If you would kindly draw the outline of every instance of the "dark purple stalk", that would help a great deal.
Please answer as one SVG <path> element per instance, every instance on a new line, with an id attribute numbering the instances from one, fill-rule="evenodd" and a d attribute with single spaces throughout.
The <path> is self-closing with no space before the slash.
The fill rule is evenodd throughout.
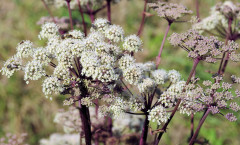
<path id="1" fill-rule="evenodd" d="M 149 126 L 148 114 L 147 110 L 149 110 L 151 108 L 152 104 L 153 98 L 156 92 L 156 87 L 152 94 L 149 94 L 147 99 L 147 96 L 145 95 L 144 94 L 145 98 L 145 104 L 144 102 L 146 109 L 144 112 L 146 117 L 145 118 L 144 127 L 143 127 L 141 136 L 139 145 L 146 145 L 147 143 L 148 130 Z M 148 101 L 146 100 L 148 99 Z"/>
<path id="2" fill-rule="evenodd" d="M 111 0 L 106 0 L 107 2 L 107 11 L 108 21 L 111 22 Z"/>
<path id="3" fill-rule="evenodd" d="M 86 145 L 91 145 L 91 136 L 92 138 L 91 129 L 91 124 L 90 126 L 91 122 L 90 124 L 89 112 L 88 108 L 84 105 L 81 105 L 81 101 L 80 99 L 78 104 L 79 108 L 79 111 L 82 124 L 82 128 L 84 133 Z"/>
<path id="4" fill-rule="evenodd" d="M 79 13 L 80 11 L 82 21 L 84 33 L 85 33 L 85 36 L 87 36 L 87 29 L 84 17 L 82 9 L 80 2 L 80 0 L 78 0 Z"/>
<path id="5" fill-rule="evenodd" d="M 230 41 L 232 34 L 232 29 L 231 24 L 232 26 L 232 20 L 233 22 L 232 18 L 229 18 L 228 23 L 228 28 L 226 40 L 225 44 L 229 43 L 228 42 L 229 39 Z M 226 57 L 224 61 L 224 63 L 221 70 L 221 74 L 224 74 L 225 71 L 228 63 L 230 53 L 228 52 L 227 51 Z M 225 54 L 224 52 L 223 58 L 224 58 Z"/>
<path id="6" fill-rule="evenodd" d="M 193 136 L 190 141 L 189 145 L 193 145 L 196 139 L 201 127 L 206 119 L 210 112 L 210 110 L 208 109 L 203 117 L 199 123 L 199 124 Z"/>
<path id="7" fill-rule="evenodd" d="M 94 21 L 94 15 L 93 11 L 89 6 L 87 3 L 87 7 L 91 21 L 92 24 Z"/>
<path id="8" fill-rule="evenodd" d="M 111 117 L 107 117 L 108 121 L 107 119 L 108 132 L 110 133 L 110 136 L 112 136 L 112 132 L 113 122 Z"/>
<path id="9" fill-rule="evenodd" d="M 147 1 L 149 0 L 145 0 L 144 7 L 144 9 L 142 13 L 142 18 L 141 22 L 137 35 L 140 36 L 143 30 L 144 26 L 145 19 L 146 15 L 145 12 L 146 14 Z"/>
<path id="10" fill-rule="evenodd" d="M 194 133 L 194 114 L 192 112 L 191 117 L 191 130 L 190 139 L 191 139 Z"/>
<path id="11" fill-rule="evenodd" d="M 148 116 L 147 114 L 146 116 L 144 124 L 144 128 L 143 126 L 141 137 L 139 145 L 146 145 L 147 138 L 148 132 L 148 127 L 149 123 Z"/>
<path id="12" fill-rule="evenodd" d="M 157 69 L 159 65 L 161 60 L 161 56 L 163 49 L 163 47 L 165 43 L 167 35 L 169 31 L 170 27 L 172 23 L 173 22 L 168 22 L 168 25 L 163 39 L 161 45 L 158 56 L 157 55 L 156 62 L 156 67 Z"/>
<path id="13" fill-rule="evenodd" d="M 72 14 L 71 10 L 70 5 L 71 0 L 66 0 L 69 14 L 70 23 L 71 27 L 71 30 L 73 30 L 73 25 Z"/>
<path id="14" fill-rule="evenodd" d="M 158 145 L 159 141 L 160 141 L 162 136 L 166 130 L 168 125 L 171 121 L 175 114 L 181 102 L 181 99 L 179 99 L 175 107 L 174 108 L 174 109 L 171 114 L 169 118 L 162 128 L 161 130 L 163 130 L 163 132 L 160 132 L 157 139 L 154 144 L 154 145 Z M 200 61 L 200 58 L 196 58 L 193 63 L 192 69 L 187 80 L 186 84 L 187 86 L 190 82 L 192 77 L 195 72 L 197 66 Z M 182 90 L 185 91 L 185 89 Z"/>

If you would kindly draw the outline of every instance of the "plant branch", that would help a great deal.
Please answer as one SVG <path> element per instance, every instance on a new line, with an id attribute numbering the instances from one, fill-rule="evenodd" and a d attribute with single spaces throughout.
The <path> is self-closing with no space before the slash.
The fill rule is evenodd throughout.
<path id="1" fill-rule="evenodd" d="M 230 17 L 228 21 L 228 27 L 227 36 L 226 45 L 228 42 L 229 39 L 230 41 L 232 34 L 232 26 L 231 28 L 232 23 L 232 19 Z M 224 63 L 221 70 L 221 74 L 224 74 L 229 60 L 230 54 L 231 53 L 227 52 Z"/>
<path id="2" fill-rule="evenodd" d="M 210 110 L 208 109 L 203 117 L 199 123 L 199 124 L 193 136 L 190 141 L 189 145 L 193 145 L 196 139 L 201 127 L 206 119 L 210 112 Z"/>
<path id="3" fill-rule="evenodd" d="M 80 2 L 80 0 L 76 0 L 78 1 L 79 13 L 80 11 L 82 21 L 84 33 L 85 33 L 85 36 L 87 36 L 87 28 L 84 17 L 82 9 Z"/>
<path id="4" fill-rule="evenodd" d="M 66 0 L 69 14 L 70 23 L 71 27 L 71 30 L 73 30 L 73 25 L 72 14 L 71 10 L 70 5 L 71 0 Z"/>
<path id="5" fill-rule="evenodd" d="M 107 2 L 107 11 L 108 21 L 111 22 L 111 0 L 106 0 Z"/>
<path id="6" fill-rule="evenodd" d="M 88 4 L 87 5 L 87 9 L 88 9 L 91 21 L 91 23 L 93 23 L 95 18 L 93 17 L 95 17 L 94 14 L 93 10 L 90 8 Z"/>
<path id="7" fill-rule="evenodd" d="M 148 0 L 145 0 L 144 5 L 144 9 L 142 13 L 142 18 L 141 22 L 137 35 L 140 36 L 143 30 L 144 26 L 145 19 L 146 15 L 145 12 L 146 14 L 146 9 Z"/>
<path id="8" fill-rule="evenodd" d="M 167 35 L 169 31 L 170 27 L 172 23 L 173 22 L 168 21 L 168 25 L 163 39 L 161 45 L 158 56 L 157 55 L 156 62 L 156 67 L 157 69 L 159 65 L 161 60 L 161 56 L 163 49 L 164 44 L 166 40 Z"/>
<path id="9" fill-rule="evenodd" d="M 196 12 L 198 20 L 199 21 L 200 21 L 200 17 L 199 8 L 199 0 L 196 0 Z"/>

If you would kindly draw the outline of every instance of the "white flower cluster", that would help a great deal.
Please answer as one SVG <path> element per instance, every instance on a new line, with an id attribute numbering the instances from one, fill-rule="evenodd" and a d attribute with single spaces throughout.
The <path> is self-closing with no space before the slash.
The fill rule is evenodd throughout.
<path id="1" fill-rule="evenodd" d="M 153 122 L 157 122 L 158 125 L 162 125 L 161 124 L 166 122 L 170 116 L 170 112 L 169 114 L 164 107 L 160 105 L 155 107 L 151 110 L 150 111 L 148 116 L 148 120 Z"/>
<path id="2" fill-rule="evenodd" d="M 123 48 L 125 50 L 132 52 L 136 52 L 141 51 L 142 42 L 140 38 L 136 35 L 131 35 L 127 37 L 126 37 L 124 41 Z"/>
<path id="3" fill-rule="evenodd" d="M 180 96 L 184 88 L 186 82 L 184 81 L 181 81 L 177 82 L 171 85 L 167 90 L 163 92 L 158 101 L 162 103 L 160 104 L 162 104 L 167 107 L 173 107 L 176 103 Z"/>
<path id="4" fill-rule="evenodd" d="M 136 65 L 132 65 L 128 67 L 128 68 L 123 71 L 123 75 L 125 79 L 128 83 L 136 85 L 137 84 L 143 79 L 143 71 Z"/>
<path id="5" fill-rule="evenodd" d="M 25 68 L 24 69 L 25 72 L 24 79 L 28 85 L 29 81 L 30 80 L 37 80 L 41 78 L 41 77 L 46 75 L 46 73 L 41 62 L 36 60 L 34 60 L 32 61 L 27 63 Z"/>
<path id="6" fill-rule="evenodd" d="M 124 40 L 124 31 L 120 26 L 112 25 L 105 19 L 96 19 L 90 34 L 85 38 L 82 32 L 77 30 L 73 30 L 68 33 L 61 36 L 58 31 L 59 27 L 53 23 L 46 23 L 42 25 L 42 29 L 39 35 L 39 39 L 47 39 L 48 41 L 46 47 L 33 48 L 33 43 L 29 41 L 24 41 L 19 44 L 17 48 L 17 54 L 6 62 L 1 70 L 2 74 L 6 75 L 9 77 L 17 70 L 21 70 L 25 71 L 24 79 L 27 83 L 31 80 L 39 80 L 42 76 L 47 77 L 43 85 L 43 91 L 45 95 L 49 95 L 59 93 L 64 90 L 62 86 L 66 86 L 67 88 L 72 87 L 71 83 L 75 82 L 79 83 L 82 79 L 86 77 L 90 79 L 103 82 L 103 83 L 117 81 L 122 71 L 126 73 L 126 78 L 136 83 L 141 79 L 141 70 L 137 65 L 129 71 L 129 67 L 136 60 L 130 56 L 131 49 L 140 49 L 141 41 L 137 36 L 131 35 Z M 120 41 L 124 43 L 125 42 L 129 50 L 121 50 L 118 45 Z M 29 60 L 24 66 L 21 59 L 31 56 L 32 60 Z M 47 66 L 51 66 L 53 69 L 53 74 L 49 76 Z M 127 54 L 122 58 L 123 51 Z M 129 39 L 129 43 L 125 40 Z M 119 69 L 120 66 L 121 72 Z"/>
<path id="7" fill-rule="evenodd" d="M 150 92 L 155 89 L 153 88 L 156 86 L 155 81 L 150 78 L 146 78 L 145 80 L 144 78 L 142 82 L 138 84 L 138 88 L 140 92 L 140 93 L 149 92 Z"/>
<path id="8" fill-rule="evenodd" d="M 124 32 L 122 28 L 120 26 L 116 25 L 110 25 L 108 29 L 106 29 L 105 34 L 106 38 L 107 38 L 112 41 L 116 43 L 117 43 L 121 41 L 123 41 L 124 37 Z"/>
<path id="9" fill-rule="evenodd" d="M 164 84 L 168 79 L 168 75 L 167 71 L 166 71 L 162 69 L 157 69 L 159 70 L 152 71 L 151 74 L 158 85 L 159 84 Z"/>
<path id="10" fill-rule="evenodd" d="M 42 30 L 39 35 L 39 37 L 38 35 L 39 39 L 49 39 L 57 35 L 59 31 L 59 26 L 58 26 L 54 23 L 45 23 L 42 27 L 41 26 Z"/>
<path id="11" fill-rule="evenodd" d="M 233 17 L 234 19 L 238 19 L 239 21 L 240 12 L 239 10 L 240 8 L 238 7 L 230 1 L 225 1 L 222 5 L 222 3 L 217 4 L 216 6 L 212 7 L 210 12 L 210 16 L 207 17 L 201 20 L 201 22 L 195 24 L 193 27 L 195 29 L 202 33 L 202 32 L 207 31 L 211 31 L 217 29 L 219 30 L 219 28 L 228 29 L 228 20 L 229 16 Z M 232 28 L 234 29 L 233 31 L 240 33 L 240 29 L 239 25 L 236 25 Z"/>
<path id="12" fill-rule="evenodd" d="M 33 47 L 33 43 L 31 41 L 27 40 L 25 41 L 23 41 L 19 43 L 16 49 L 17 49 L 17 53 L 16 56 L 20 58 L 26 58 L 32 55 L 33 53 L 34 48 Z"/>
<path id="13" fill-rule="evenodd" d="M 142 111 L 146 108 L 145 103 L 145 96 L 154 97 L 155 93 L 158 89 L 158 85 L 164 85 L 168 82 L 169 88 L 164 91 L 160 91 L 160 98 L 157 99 L 159 104 L 149 111 L 149 118 L 154 121 L 154 117 L 158 111 L 162 114 L 155 119 L 159 124 L 168 118 L 168 114 L 164 112 L 165 106 L 172 107 L 177 99 L 183 88 L 185 82 L 180 81 L 181 77 L 178 71 L 172 70 L 168 72 L 162 69 L 158 70 L 153 62 L 141 63 L 137 63 L 131 53 L 140 51 L 142 46 L 142 41 L 135 35 L 131 35 L 124 38 L 124 30 L 119 26 L 110 24 L 106 19 L 96 19 L 90 33 L 86 38 L 83 33 L 77 30 L 73 30 L 66 34 L 62 35 L 58 34 L 58 26 L 52 23 L 47 23 L 42 26 L 42 30 L 39 35 L 39 38 L 46 38 L 48 41 L 45 47 L 32 48 L 32 43 L 28 41 L 24 41 L 25 43 L 19 44 L 18 49 L 19 58 L 15 56 L 7 61 L 1 71 L 4 75 L 11 76 L 17 70 L 23 70 L 25 73 L 24 80 L 28 83 L 29 80 L 37 80 L 45 76 L 42 86 L 42 90 L 45 95 L 51 99 L 51 96 L 58 93 L 65 94 L 74 94 L 74 96 L 78 96 L 87 92 L 87 95 L 82 98 L 82 104 L 89 107 L 94 104 L 93 99 L 101 99 L 105 104 L 99 107 L 99 111 L 102 116 L 110 115 L 117 118 L 123 114 L 125 109 L 137 111 Z M 141 95 L 131 93 L 130 89 L 126 90 L 124 82 L 135 86 L 139 91 Z M 23 65 L 20 58 L 28 56 L 33 56 Z M 71 131 L 71 121 L 65 130 Z M 72 100 L 65 104 L 71 104 L 75 98 L 71 98 Z M 81 89 L 87 89 L 84 91 Z"/>
<path id="14" fill-rule="evenodd" d="M 61 85 L 61 81 L 56 77 L 50 76 L 52 77 L 47 77 L 43 82 L 42 86 L 42 90 L 47 98 L 49 96 L 47 95 L 57 94 L 58 94 L 58 93 L 63 91 L 63 86 Z"/>
<path id="15" fill-rule="evenodd" d="M 19 59 L 16 55 L 14 56 L 13 56 L 4 63 L 4 65 L 0 71 L 2 74 L 3 75 L 7 76 L 9 78 L 12 76 L 15 71 L 20 70 L 22 66 L 22 62 L 21 59 Z"/>

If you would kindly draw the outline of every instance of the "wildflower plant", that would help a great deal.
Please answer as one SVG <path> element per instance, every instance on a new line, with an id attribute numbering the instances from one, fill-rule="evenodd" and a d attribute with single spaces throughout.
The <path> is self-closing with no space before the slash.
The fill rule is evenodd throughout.
<path id="1" fill-rule="evenodd" d="M 137 35 L 133 34 L 127 35 L 122 27 L 111 23 L 110 0 L 105 0 L 108 12 L 108 19 L 100 18 L 94 19 L 96 13 L 104 7 L 103 1 L 55 0 L 50 1 L 42 0 L 50 15 L 52 14 L 47 5 L 66 6 L 69 11 L 69 18 L 72 29 L 66 32 L 60 31 L 60 27 L 56 24 L 56 20 L 52 16 L 52 22 L 47 22 L 42 25 L 38 38 L 46 42 L 45 46 L 37 46 L 28 40 L 20 42 L 16 49 L 16 54 L 6 61 L 0 71 L 3 75 L 10 77 L 17 71 L 23 71 L 25 84 L 30 84 L 34 80 L 42 81 L 42 90 L 45 96 L 50 99 L 60 94 L 66 96 L 63 105 L 69 106 L 68 110 L 60 110 L 55 117 L 54 122 L 62 126 L 65 134 L 52 134 L 49 139 L 40 140 L 40 145 L 69 143 L 73 145 L 85 143 L 87 145 L 103 143 L 112 144 L 136 139 L 140 145 L 146 145 L 150 124 L 157 123 L 157 129 L 151 132 L 156 134 L 153 144 L 157 145 L 166 131 L 169 124 L 177 111 L 189 115 L 194 119 L 194 114 L 204 112 L 196 131 L 191 133 L 189 144 L 191 145 L 195 142 L 200 129 L 205 120 L 210 113 L 214 115 L 220 114 L 230 121 L 236 121 L 235 112 L 239 112 L 240 108 L 236 100 L 240 95 L 240 91 L 232 86 L 240 84 L 240 77 L 232 75 L 232 83 L 224 82 L 226 68 L 229 60 L 239 62 L 240 56 L 236 50 L 240 47 L 236 42 L 238 33 L 237 26 L 232 27 L 232 21 L 239 18 L 239 8 L 230 2 L 214 6 L 212 14 L 218 19 L 209 18 L 195 24 L 194 28 L 182 33 L 173 33 L 168 39 L 173 46 L 180 47 L 186 51 L 194 63 L 186 82 L 178 70 L 166 70 L 159 67 L 162 52 L 171 24 L 175 22 L 184 22 L 179 20 L 183 16 L 193 12 L 181 5 L 164 2 L 151 3 L 147 5 L 156 11 L 160 17 L 168 21 L 168 25 L 155 63 L 151 61 L 142 63 L 136 60 L 135 53 L 143 51 L 143 42 L 139 37 L 142 31 L 146 13 L 147 0 L 144 7 L 141 24 Z M 203 80 L 202 84 L 197 77 L 196 69 L 200 61 L 215 64 L 220 61 L 219 68 L 211 80 Z M 202 36 L 200 31 L 217 29 L 220 24 L 226 31 L 226 39 L 225 44 L 215 36 Z M 83 32 L 74 28 L 71 13 L 74 8 L 79 8 L 83 24 Z M 89 14 L 92 24 L 88 34 L 83 14 Z M 122 133 L 126 129 L 131 133 L 127 135 Z M 212 27 L 203 24 L 211 22 Z M 93 5 L 97 5 L 97 9 L 93 9 Z M 137 116 L 131 118 L 129 114 Z"/>

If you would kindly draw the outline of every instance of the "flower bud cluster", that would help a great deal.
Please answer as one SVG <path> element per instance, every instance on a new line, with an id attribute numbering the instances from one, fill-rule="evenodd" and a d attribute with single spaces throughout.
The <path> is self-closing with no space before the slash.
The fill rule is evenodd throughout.
<path id="1" fill-rule="evenodd" d="M 157 3 L 149 3 L 148 5 L 149 7 L 154 9 L 158 14 L 158 16 L 163 18 L 169 21 L 169 22 L 173 22 L 177 20 L 187 14 L 191 14 L 192 12 L 191 10 L 187 10 L 187 8 L 182 5 L 171 3 L 163 2 L 159 2 Z"/>
<path id="2" fill-rule="evenodd" d="M 203 60 L 210 63 L 214 63 L 217 61 L 217 57 L 221 57 L 224 52 L 229 52 L 230 54 L 230 59 L 233 61 L 238 61 L 240 58 L 238 53 L 237 55 L 235 50 L 239 48 L 238 44 L 233 41 L 229 41 L 228 44 L 225 44 L 217 39 L 217 38 L 212 36 L 210 37 L 206 37 L 199 34 L 200 33 L 195 30 L 191 29 L 187 31 L 187 32 L 179 34 L 177 33 L 173 33 L 169 39 L 170 43 L 174 46 L 179 46 L 188 52 L 188 57 L 195 59 L 198 58 L 199 60 Z"/>
<path id="3" fill-rule="evenodd" d="M 203 32 L 209 32 L 216 31 L 223 37 L 227 36 L 226 32 L 221 30 L 222 29 L 228 30 L 228 23 L 231 18 L 233 22 L 235 21 L 239 21 L 240 17 L 240 3 L 234 3 L 230 1 L 226 1 L 223 3 L 219 3 L 212 7 L 210 12 L 210 16 L 207 17 L 201 20 L 201 22 L 195 24 L 193 27 L 195 29 L 202 33 Z M 240 26 L 238 25 L 232 25 L 232 31 L 234 34 L 232 35 L 236 35 L 240 33 Z"/>
<path id="4" fill-rule="evenodd" d="M 168 118 L 170 117 L 170 113 L 168 113 L 164 107 L 160 105 L 155 107 L 149 112 L 148 119 L 148 120 L 153 122 L 157 122 L 158 125 L 162 125 L 160 124 L 167 122 Z"/>
<path id="5" fill-rule="evenodd" d="M 233 100 L 239 97 L 236 93 L 235 95 L 231 90 L 232 86 L 233 85 L 225 82 L 221 82 L 223 77 L 218 77 L 218 76 L 214 78 L 214 82 L 209 81 L 204 81 L 203 83 L 203 87 L 196 85 L 190 84 L 193 86 L 191 87 L 186 87 L 186 91 L 182 95 L 182 101 L 180 105 L 180 112 L 186 114 L 190 115 L 192 113 L 198 112 L 203 110 L 204 109 L 209 109 L 212 114 L 216 114 L 223 113 L 222 110 L 232 110 L 233 112 L 237 112 L 240 110 L 240 106 L 236 103 L 238 102 L 233 102 Z M 232 113 L 228 113 L 225 117 L 230 121 L 236 121 L 236 117 Z M 185 109 L 183 110 L 181 112 L 181 109 Z"/>

